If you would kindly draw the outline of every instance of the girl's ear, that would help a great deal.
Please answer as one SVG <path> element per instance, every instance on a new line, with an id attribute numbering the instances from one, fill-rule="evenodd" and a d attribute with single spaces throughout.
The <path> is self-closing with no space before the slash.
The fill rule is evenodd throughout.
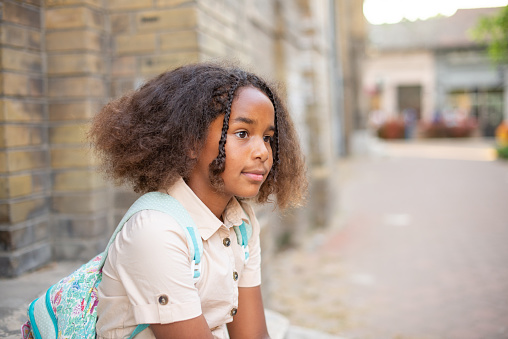
<path id="1" fill-rule="evenodd" d="M 189 154 L 188 154 L 191 159 L 197 159 L 198 155 L 198 153 L 194 148 L 189 150 Z"/>
<path id="2" fill-rule="evenodd" d="M 199 148 L 199 144 L 196 140 L 190 148 L 188 152 L 188 156 L 192 159 L 197 159 L 199 155 L 199 151 L 200 147 Z"/>

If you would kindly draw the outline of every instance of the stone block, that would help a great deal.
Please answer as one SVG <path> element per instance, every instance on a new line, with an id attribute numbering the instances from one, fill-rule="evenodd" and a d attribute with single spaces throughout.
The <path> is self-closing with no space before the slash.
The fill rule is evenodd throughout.
<path id="1" fill-rule="evenodd" d="M 64 214 L 87 214 L 96 213 L 101 211 L 104 212 L 110 208 L 107 195 L 104 191 L 98 190 L 99 191 L 94 191 L 75 193 L 55 193 L 52 197 L 52 202 L 51 204 L 52 212 Z"/>
<path id="2" fill-rule="evenodd" d="M 41 242 L 43 243 L 38 243 L 21 250 L 1 255 L 0 258 L 0 276 L 5 277 L 14 277 L 26 272 L 40 267 L 46 264 L 51 260 L 52 250 L 49 242 Z"/>
<path id="3" fill-rule="evenodd" d="M 0 151 L 0 173 L 6 173 L 8 172 L 8 168 L 7 161 L 8 160 L 7 153 L 6 151 Z"/>
<path id="4" fill-rule="evenodd" d="M 149 33 L 147 34 L 127 35 L 117 36 L 115 39 L 115 50 L 118 55 L 133 54 L 142 54 L 151 53 L 155 52 L 156 48 L 156 37 L 155 33 Z"/>
<path id="5" fill-rule="evenodd" d="M 105 183 L 101 175 L 94 170 L 70 170 L 63 172 L 59 172 L 53 173 L 53 192 L 61 192 L 84 191 L 88 191 L 97 189 L 105 186 Z"/>
<path id="6" fill-rule="evenodd" d="M 144 32 L 151 31 L 149 32 L 168 30 L 180 30 L 194 28 L 197 26 L 197 8 L 191 7 L 184 8 L 178 8 L 167 10 L 147 11 L 136 14 L 136 27 L 140 32 Z"/>
<path id="7" fill-rule="evenodd" d="M 4 177 L 0 177 L 0 199 L 4 199 L 29 195 L 32 193 L 32 175 L 24 175 L 10 176 Z"/>
<path id="8" fill-rule="evenodd" d="M 197 51 L 199 47 L 198 39 L 198 35 L 197 31 L 193 30 L 187 31 L 179 31 L 167 33 L 160 34 L 160 47 L 162 51 L 171 51 L 186 50 Z"/>
<path id="9" fill-rule="evenodd" d="M 42 127 L 29 126 L 23 125 L 0 125 L 0 148 L 41 145 L 43 142 L 43 132 Z"/>
<path id="10" fill-rule="evenodd" d="M 93 258 L 98 254 L 104 251 L 106 247 L 109 237 L 100 236 L 92 239 L 83 240 L 75 239 L 65 239 L 65 240 L 56 242 L 53 247 L 53 252 L 55 260 L 80 260 L 87 261 Z"/>
<path id="11" fill-rule="evenodd" d="M 123 95 L 127 92 L 134 89 L 135 87 L 135 80 L 133 79 L 121 79 L 117 80 L 113 80 L 111 84 L 111 93 L 114 98 L 117 98 Z"/>
<path id="12" fill-rule="evenodd" d="M 9 184 L 9 197 L 17 197 L 24 196 L 28 195 L 32 193 L 32 175 L 19 175 L 17 176 L 11 176 L 8 178 Z"/>
<path id="13" fill-rule="evenodd" d="M 68 124 L 64 125 L 52 126 L 49 129 L 49 142 L 52 144 L 66 144 L 77 145 L 84 144 L 86 141 L 86 132 L 88 128 L 87 124 L 80 123 L 76 124 Z"/>
<path id="14" fill-rule="evenodd" d="M 34 5 L 40 7 L 41 7 L 41 4 L 43 0 L 23 0 L 23 2 Z"/>
<path id="15" fill-rule="evenodd" d="M 93 74 L 103 74 L 105 71 L 104 59 L 100 56 L 96 54 L 84 53 L 78 54 L 58 54 L 48 55 L 47 60 L 47 72 L 49 76 L 62 75 L 70 75 Z"/>
<path id="16" fill-rule="evenodd" d="M 12 26 L 2 25 L 0 28 L 0 43 L 2 46 L 17 47 L 37 51 L 41 51 L 41 33 L 38 31 L 36 31 L 19 26 Z"/>
<path id="17" fill-rule="evenodd" d="M 0 199 L 5 199 L 9 197 L 9 186 L 8 177 L 0 177 Z"/>
<path id="18" fill-rule="evenodd" d="M 140 196 L 140 194 L 136 193 L 128 187 L 124 187 L 115 189 L 114 196 L 114 208 L 120 210 L 123 215 L 128 209 Z M 117 223 L 121 220 L 121 216 L 117 221 L 115 222 Z"/>
<path id="19" fill-rule="evenodd" d="M 206 13 L 212 17 L 216 20 L 229 26 L 236 26 L 237 22 L 239 21 L 238 14 L 241 11 L 245 11 L 245 8 L 250 4 L 242 4 L 238 1 L 230 2 L 208 2 L 204 1 L 200 7 L 201 13 Z M 250 13 L 243 19 L 248 20 Z M 256 8 L 260 5 L 258 1 L 255 6 Z M 258 22 L 254 23 L 257 27 Z M 238 6 L 242 6 L 241 8 Z"/>
<path id="20" fill-rule="evenodd" d="M 10 173 L 15 172 L 27 170 L 31 170 L 45 168 L 48 163 L 47 156 L 47 152 L 43 150 L 24 150 L 18 151 L 0 152 L 0 171 L 5 173 L 10 171 Z"/>
<path id="21" fill-rule="evenodd" d="M 108 0 L 109 10 L 115 11 L 118 10 L 136 10 L 150 8 L 152 7 L 152 0 Z"/>
<path id="22" fill-rule="evenodd" d="M 190 0 L 156 0 L 156 6 L 159 7 L 163 8 L 166 7 L 173 7 L 178 6 L 182 4 L 188 3 L 192 3 L 194 1 Z"/>
<path id="23" fill-rule="evenodd" d="M 211 35 L 217 36 L 218 39 L 224 40 L 229 38 L 230 40 L 231 29 L 229 26 L 219 20 L 215 17 L 208 11 L 200 11 L 198 14 L 198 26 L 201 32 L 205 32 Z"/>
<path id="24" fill-rule="evenodd" d="M 38 217 L 43 216 L 48 214 L 48 203 L 46 198 L 31 198 L 31 199 L 19 201 L 12 202 L 12 201 L 0 204 L 1 208 L 0 221 L 2 223 L 9 223 L 11 224 L 18 223 Z"/>
<path id="25" fill-rule="evenodd" d="M 3 204 L 0 204 L 0 223 L 8 223 L 10 219 L 9 212 L 10 214 L 10 208 L 9 204 L 5 203 L 1 203 Z"/>
<path id="26" fill-rule="evenodd" d="M 1 79 L 2 83 L 1 86 L 2 90 L 0 93 L 5 95 L 12 96 L 31 96 L 38 97 L 42 96 L 43 92 L 43 80 L 39 77 L 20 74 L 8 73 L 3 73 Z"/>
<path id="27" fill-rule="evenodd" d="M 31 96 L 37 97 L 41 97 L 45 94 L 44 91 L 44 82 L 42 78 L 38 77 L 29 77 L 28 86 L 28 95 Z"/>
<path id="28" fill-rule="evenodd" d="M 113 13 L 110 15 L 111 27 L 111 32 L 115 35 L 127 33 L 133 31 L 132 26 L 132 19 L 130 14 L 126 13 Z"/>
<path id="29" fill-rule="evenodd" d="M 28 7 L 23 6 L 19 4 L 8 2 L 3 2 L 3 10 L 2 21 L 9 22 L 21 25 L 28 26 L 35 28 L 41 28 L 41 20 L 40 9 L 36 8 Z"/>
<path id="30" fill-rule="evenodd" d="M 172 69 L 185 64 L 193 63 L 199 61 L 200 57 L 198 52 L 180 52 L 178 53 L 173 53 L 164 55 L 156 56 L 144 57 L 141 61 L 141 72 L 143 75 L 150 76 L 156 75 L 168 70 Z"/>
<path id="31" fill-rule="evenodd" d="M 51 167 L 54 169 L 71 168 L 88 167 L 97 165 L 98 162 L 96 157 L 93 154 L 90 148 L 78 147 L 53 148 L 51 151 Z"/>
<path id="32" fill-rule="evenodd" d="M 108 215 L 105 214 L 100 216 L 94 216 L 90 218 L 76 217 L 68 216 L 56 217 L 54 220 L 53 232 L 59 239 L 72 238 L 83 239 L 99 236 L 106 236 L 108 233 Z"/>
<path id="33" fill-rule="evenodd" d="M 48 52 L 59 51 L 70 51 L 74 52 L 83 51 L 90 51 L 101 52 L 103 45 L 103 39 L 100 33 L 96 31 L 83 30 L 73 31 L 66 30 L 66 31 L 51 31 L 46 33 L 46 49 Z"/>
<path id="34" fill-rule="evenodd" d="M 42 48 L 41 42 L 42 36 L 42 35 L 40 31 L 27 31 L 27 36 L 26 47 L 32 49 L 41 50 Z"/>
<path id="35" fill-rule="evenodd" d="M 43 119 L 44 111 L 44 107 L 42 103 L 30 102 L 12 99 L 4 99 L 0 101 L 0 121 L 11 122 L 41 122 Z"/>
<path id="36" fill-rule="evenodd" d="M 26 42 L 26 29 L 15 26 L 11 26 L 3 25 L 0 28 L 0 42 L 3 46 L 7 46 L 24 47 Z"/>
<path id="37" fill-rule="evenodd" d="M 45 192 L 48 196 L 51 192 L 50 191 L 51 184 L 50 179 L 50 175 L 48 170 L 40 170 L 38 171 L 33 171 L 31 172 L 32 176 L 32 189 L 33 193 L 38 193 Z"/>
<path id="38" fill-rule="evenodd" d="M 137 58 L 133 56 L 124 56 L 122 57 L 118 57 L 112 60 L 112 67 L 111 74 L 113 77 L 126 76 L 135 76 L 137 67 L 137 61 L 136 63 Z"/>
<path id="39" fill-rule="evenodd" d="M 46 7 L 62 6 L 75 5 L 90 5 L 92 6 L 101 8 L 103 3 L 103 0 L 45 0 L 45 3 Z"/>
<path id="40" fill-rule="evenodd" d="M 90 97 L 95 97 L 102 98 L 105 94 L 105 85 L 103 79 L 94 77 L 81 76 L 79 77 L 51 78 L 48 81 L 48 95 L 50 98 L 73 97 L 77 98 Z"/>
<path id="41" fill-rule="evenodd" d="M 41 241 L 48 240 L 50 232 L 49 233 L 48 221 L 41 221 L 34 224 L 28 224 L 18 227 L 7 230 L 0 231 L 0 251 L 14 251 L 26 247 L 30 245 Z"/>
<path id="42" fill-rule="evenodd" d="M 16 50 L 8 48 L 2 48 L 1 52 L 2 68 L 5 70 L 10 70 L 26 72 L 42 72 L 42 58 L 40 53 L 29 52 Z"/>
<path id="43" fill-rule="evenodd" d="M 200 34 L 199 36 L 200 46 L 202 51 L 207 52 L 215 56 L 215 57 L 220 56 L 224 56 L 228 55 L 228 45 L 223 40 L 217 39 L 214 35 L 206 34 Z"/>
<path id="44" fill-rule="evenodd" d="M 97 100 L 82 100 L 84 101 L 63 102 L 59 103 L 55 102 L 49 104 L 49 121 L 65 121 L 84 120 L 88 120 L 94 116 L 102 107 L 102 102 Z"/>
<path id="45" fill-rule="evenodd" d="M 93 9 L 86 7 L 60 7 L 56 8 L 48 8 L 45 12 L 45 26 L 47 30 L 56 29 L 68 29 L 90 27 L 90 28 L 103 29 L 103 19 L 102 14 Z"/>

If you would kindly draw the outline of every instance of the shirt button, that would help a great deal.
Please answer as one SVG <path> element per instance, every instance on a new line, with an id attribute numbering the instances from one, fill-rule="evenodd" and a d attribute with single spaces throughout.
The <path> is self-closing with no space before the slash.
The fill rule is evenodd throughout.
<path id="1" fill-rule="evenodd" d="M 223 238 L 223 244 L 225 247 L 229 247 L 231 243 L 230 239 L 229 238 L 225 238 L 224 240 Z"/>
<path id="2" fill-rule="evenodd" d="M 161 295 L 158 300 L 159 304 L 164 305 L 166 305 L 168 303 L 168 299 L 167 295 Z"/>
<path id="3" fill-rule="evenodd" d="M 233 308 L 230 313 L 231 316 L 235 316 L 237 313 L 237 308 Z"/>
<path id="4" fill-rule="evenodd" d="M 237 281 L 238 279 L 238 274 L 235 270 L 233 273 L 233 277 L 234 281 Z"/>

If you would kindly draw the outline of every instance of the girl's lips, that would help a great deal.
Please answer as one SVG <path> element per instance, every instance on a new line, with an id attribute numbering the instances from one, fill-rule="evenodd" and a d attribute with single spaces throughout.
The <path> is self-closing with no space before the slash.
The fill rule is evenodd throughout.
<path id="1" fill-rule="evenodd" d="M 263 181 L 264 175 L 262 174 L 253 173 L 249 172 L 244 172 L 243 174 L 249 178 L 254 181 Z"/>

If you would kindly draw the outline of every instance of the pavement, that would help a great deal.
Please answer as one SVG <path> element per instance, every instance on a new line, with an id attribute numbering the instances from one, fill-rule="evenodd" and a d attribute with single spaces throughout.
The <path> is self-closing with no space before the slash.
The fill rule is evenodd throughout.
<path id="1" fill-rule="evenodd" d="M 381 142 L 363 135 L 355 146 L 355 156 L 338 161 L 335 179 L 339 192 L 332 223 L 326 228 L 311 231 L 302 245 L 278 254 L 272 264 L 269 299 L 271 311 L 266 311 L 273 339 L 342 339 L 508 339 L 508 161 L 495 160 L 491 141 L 478 139 L 401 142 Z M 57 263 L 15 279 L 0 279 L 0 338 L 19 338 L 19 326 L 24 320 L 27 303 L 42 293 L 55 279 L 71 272 L 80 263 Z"/>
<path id="2" fill-rule="evenodd" d="M 312 231 L 302 246 L 281 253 L 272 267 L 279 267 L 272 274 L 271 306 L 294 323 L 352 339 L 508 339 L 508 161 L 495 160 L 492 140 L 474 139 L 401 142 L 384 142 L 367 138 L 356 152 L 356 156 L 339 162 L 337 166 L 339 197 L 336 203 L 336 217 L 328 229 Z"/>
<path id="3" fill-rule="evenodd" d="M 42 295 L 47 289 L 59 279 L 71 273 L 83 263 L 82 262 L 64 262 L 52 263 L 40 269 L 13 279 L 0 279 L 0 338 L 16 339 L 20 339 L 20 327 L 27 320 L 26 311 L 29 304 L 32 300 Z M 328 334 L 318 330 L 292 325 L 287 318 L 281 314 L 272 310 L 267 309 L 265 312 L 269 332 L 272 339 L 341 339 L 340 337 Z"/>
<path id="4" fill-rule="evenodd" d="M 80 262 L 62 262 L 58 263 L 52 263 L 36 271 L 22 275 L 13 279 L 0 278 L 0 338 L 18 339 L 21 337 L 20 332 L 21 325 L 27 320 L 27 308 L 30 302 L 44 293 L 47 289 L 61 278 L 71 273 L 83 263 Z"/>

